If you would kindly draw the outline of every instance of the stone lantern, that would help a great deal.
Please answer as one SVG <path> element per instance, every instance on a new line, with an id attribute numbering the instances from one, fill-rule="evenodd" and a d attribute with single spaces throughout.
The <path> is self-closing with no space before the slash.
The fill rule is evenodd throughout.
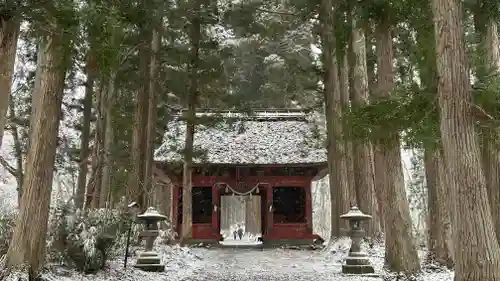
<path id="1" fill-rule="evenodd" d="M 134 267 L 147 271 L 154 271 L 159 272 L 164 271 L 165 266 L 161 263 L 161 259 L 157 252 L 153 252 L 153 247 L 155 239 L 159 236 L 158 222 L 166 220 L 168 218 L 166 216 L 162 215 L 152 207 L 150 207 L 142 214 L 137 216 L 138 221 L 141 221 L 145 226 L 145 230 L 140 233 L 140 238 L 146 240 L 145 251 L 138 253 L 137 261 Z"/>
<path id="2" fill-rule="evenodd" d="M 345 260 L 345 262 L 342 266 L 342 273 L 355 274 L 359 274 L 374 273 L 374 269 L 366 255 L 361 249 L 361 242 L 364 236 L 364 231 L 361 226 L 361 222 L 366 221 L 371 219 L 371 216 L 363 213 L 356 206 L 352 206 L 348 213 L 340 216 L 341 220 L 342 219 L 348 220 L 350 229 L 349 233 L 352 241 L 351 247 L 348 255 Z"/>

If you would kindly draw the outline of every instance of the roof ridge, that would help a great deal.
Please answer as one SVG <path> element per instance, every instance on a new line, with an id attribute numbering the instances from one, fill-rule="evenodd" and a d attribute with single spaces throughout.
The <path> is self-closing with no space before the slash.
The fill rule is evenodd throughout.
<path id="1" fill-rule="evenodd" d="M 225 119 L 252 120 L 272 121 L 275 120 L 277 121 L 282 120 L 290 120 L 305 121 L 307 120 L 308 112 L 304 111 L 260 111 L 256 112 L 232 111 L 228 110 L 226 111 L 210 111 L 196 112 L 196 117 L 209 117 Z M 174 119 L 181 120 L 183 119 L 183 115 L 181 111 L 179 114 L 173 115 Z"/>

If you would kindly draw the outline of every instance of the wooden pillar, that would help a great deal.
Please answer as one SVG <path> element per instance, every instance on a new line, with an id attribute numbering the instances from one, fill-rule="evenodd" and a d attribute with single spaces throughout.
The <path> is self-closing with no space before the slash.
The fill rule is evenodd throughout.
<path id="1" fill-rule="evenodd" d="M 266 189 L 267 208 L 265 210 L 266 214 L 267 230 L 267 234 L 271 234 L 272 232 L 274 222 L 273 221 L 274 206 L 273 205 L 273 188 L 274 187 L 270 186 Z"/>
<path id="2" fill-rule="evenodd" d="M 312 195 L 311 197 L 312 189 L 312 182 L 310 182 L 308 186 L 304 187 L 305 191 L 305 204 L 306 224 L 306 230 L 308 234 L 312 234 L 313 228 L 312 203 Z"/>
<path id="3" fill-rule="evenodd" d="M 260 214 L 261 220 L 260 229 L 261 227 L 261 233 L 263 237 L 266 233 L 267 235 L 267 215 L 266 210 L 268 205 L 267 195 L 267 187 L 266 189 L 262 189 L 261 202 L 261 210 Z"/>
<path id="4" fill-rule="evenodd" d="M 179 187 L 177 184 L 173 184 L 172 186 L 172 190 L 171 219 L 172 227 L 176 233 L 180 235 L 180 231 L 178 223 L 178 207 L 179 201 L 178 203 L 179 193 Z"/>
<path id="5" fill-rule="evenodd" d="M 173 219 L 172 212 L 172 204 L 173 200 L 172 196 L 173 188 L 173 183 L 168 183 L 157 182 L 156 187 L 157 199 L 155 203 L 158 209 L 163 215 L 167 216 L 170 229 L 174 228 L 172 224 Z M 162 227 L 165 229 L 166 225 L 165 223 L 161 223 Z"/>
<path id="6" fill-rule="evenodd" d="M 220 200 L 220 198 L 218 188 L 215 184 L 213 187 L 212 185 L 212 230 L 213 234 L 217 235 L 220 234 L 220 223 L 219 219 L 220 217 L 219 215 L 221 211 Z"/>

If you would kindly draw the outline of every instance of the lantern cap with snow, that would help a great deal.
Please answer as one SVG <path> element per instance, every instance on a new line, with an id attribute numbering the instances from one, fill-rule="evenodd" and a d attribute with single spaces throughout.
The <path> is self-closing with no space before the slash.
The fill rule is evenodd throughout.
<path id="1" fill-rule="evenodd" d="M 167 217 L 168 216 L 162 215 L 155 209 L 156 208 L 150 207 L 142 214 L 138 215 L 138 218 L 144 220 L 162 221 L 167 219 Z"/>
<path id="2" fill-rule="evenodd" d="M 370 215 L 365 214 L 356 206 L 352 206 L 350 210 L 346 213 L 340 216 L 341 219 L 344 219 L 349 221 L 349 225 L 354 229 L 358 229 L 360 226 L 360 222 L 368 220 L 369 220 L 373 217 Z"/>
<path id="3" fill-rule="evenodd" d="M 137 218 L 145 223 L 147 228 L 151 228 L 148 226 L 154 225 L 157 223 L 168 219 L 167 216 L 160 214 L 157 210 L 152 207 L 149 207 L 144 213 L 137 216 Z"/>
<path id="4" fill-rule="evenodd" d="M 361 221 L 365 220 L 369 220 L 373 217 L 370 215 L 365 214 L 356 206 L 352 206 L 350 210 L 346 213 L 340 216 L 340 218 L 350 220 L 357 220 Z"/>

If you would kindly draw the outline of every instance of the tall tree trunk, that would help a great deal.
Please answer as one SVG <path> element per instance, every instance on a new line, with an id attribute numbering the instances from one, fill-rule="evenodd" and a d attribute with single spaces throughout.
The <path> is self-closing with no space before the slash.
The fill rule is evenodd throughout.
<path id="1" fill-rule="evenodd" d="M 434 143 L 424 143 L 425 148 L 424 153 L 424 164 L 427 187 L 428 209 L 428 262 L 436 262 L 450 268 L 453 266 L 453 252 L 451 220 L 451 208 L 447 186 L 448 182 L 448 170 L 445 166 L 443 155 L 441 141 Z M 422 59 L 418 60 L 418 66 L 421 83 L 425 91 L 429 93 L 433 93 L 437 96 L 437 69 L 435 48 L 433 45 L 429 46 L 429 42 L 435 42 L 434 33 L 434 28 L 432 24 L 420 26 L 417 30 L 416 38 L 419 54 Z M 424 21 L 432 22 L 432 12 L 429 5 Z"/>
<path id="2" fill-rule="evenodd" d="M 11 93 L 12 80 L 14 71 L 14 66 L 20 23 L 18 19 L 12 15 L 2 14 L 0 17 L 0 147 L 1 149 L 3 139 L 6 116 L 9 104 L 9 100 Z"/>
<path id="3" fill-rule="evenodd" d="M 94 209 L 99 207 L 100 198 L 102 187 L 102 182 L 105 150 L 104 149 L 105 128 L 106 124 L 105 107 L 104 107 L 107 94 L 107 85 L 101 83 L 97 97 L 96 103 L 97 113 L 97 117 L 95 133 L 94 149 L 93 170 L 91 177 L 88 184 L 88 195 L 90 195 L 91 201 L 86 201 L 86 206 Z"/>
<path id="4" fill-rule="evenodd" d="M 383 202 L 384 206 L 382 210 L 386 234 L 386 264 L 390 270 L 397 272 L 404 272 L 410 274 L 420 271 L 420 265 L 417 253 L 412 236 L 412 227 L 405 187 L 401 155 L 401 146 L 398 132 L 389 132 L 388 137 L 375 143 L 375 149 L 376 169 L 381 169 L 385 175 L 375 187 L 379 202 Z M 380 19 L 377 25 L 376 31 L 377 41 L 377 63 L 378 83 L 377 96 L 380 98 L 386 98 L 390 96 L 394 86 L 393 55 L 392 39 L 390 26 L 385 19 Z"/>
<path id="5" fill-rule="evenodd" d="M 372 215 L 372 219 L 367 228 L 367 235 L 370 237 L 377 237 L 381 235 L 380 223 L 380 219 L 374 192 L 374 176 L 372 150 L 372 143 L 368 140 L 363 141 L 356 141 L 353 145 L 354 159 L 353 159 L 355 187 L 356 193 L 356 200 L 360 210 L 367 214 Z M 351 47 L 353 55 L 352 59 L 353 77 L 353 106 L 362 106 L 368 104 L 369 100 L 369 94 L 365 39 L 364 30 L 360 27 L 356 17 L 352 17 L 352 24 Z"/>
<path id="6" fill-rule="evenodd" d="M 349 164 L 352 159 L 352 146 L 350 141 L 348 138 L 348 133 L 344 116 L 346 111 L 344 110 L 349 110 L 349 97 L 348 62 L 345 50 L 340 56 L 338 67 L 339 67 L 338 79 L 339 85 L 339 90 L 338 95 L 334 97 L 335 110 L 335 121 L 336 135 L 335 139 L 337 139 L 336 145 L 337 147 L 336 158 L 338 162 L 335 166 L 338 167 L 337 172 L 338 182 L 340 183 L 339 187 L 342 194 L 340 198 L 336 199 L 341 201 L 337 203 L 337 211 L 339 216 L 348 212 L 351 206 L 355 201 L 355 191 L 351 182 L 354 180 Z M 347 231 L 349 227 L 347 220 L 341 220 L 341 228 L 346 232 L 342 232 L 341 235 L 347 235 Z"/>
<path id="7" fill-rule="evenodd" d="M 190 19 L 190 28 L 189 35 L 191 43 L 190 79 L 190 84 L 188 104 L 186 115 L 185 156 L 184 154 L 183 177 L 183 199 L 182 204 L 183 210 L 182 229 L 180 242 L 182 246 L 192 237 L 192 173 L 193 151 L 196 117 L 196 107 L 199 95 L 199 79 L 198 75 L 200 59 L 201 25 L 201 19 L 199 14 L 200 10 L 200 1 L 196 0 L 191 12 L 192 16 Z"/>
<path id="8" fill-rule="evenodd" d="M 453 203 L 452 222 L 454 243 L 455 275 L 455 281 L 466 281 L 471 280 L 480 281 L 500 280 L 500 248 L 495 235 L 495 231 L 489 203 L 485 179 L 481 165 L 479 146 L 476 135 L 475 121 L 472 114 L 469 76 L 465 48 L 463 12 L 461 0 L 432 0 L 432 9 L 434 17 L 438 76 L 439 78 L 438 91 L 440 110 L 440 129 L 444 153 L 445 165 L 449 168 L 450 178 L 447 185 L 450 190 L 450 197 Z"/>
<path id="9" fill-rule="evenodd" d="M 137 202 L 142 209 L 146 208 L 146 192 L 144 188 L 145 159 L 147 144 L 146 146 L 147 138 L 146 131 L 148 119 L 148 107 L 149 95 L 148 84 L 149 62 L 150 58 L 149 46 L 142 46 L 140 51 L 141 63 L 140 69 L 141 85 L 136 95 L 136 106 L 134 112 L 133 137 L 132 142 L 131 161 L 130 165 L 131 167 L 129 176 L 126 196 L 127 200 Z M 151 31 L 143 31 L 147 33 Z"/>
<path id="10" fill-rule="evenodd" d="M 478 45 L 479 58 L 476 70 L 476 74 L 480 83 L 488 83 L 488 79 L 494 75 L 498 75 L 500 68 L 500 62 L 498 28 L 497 22 L 488 15 L 489 11 L 485 1 L 479 1 L 477 4 L 477 10 L 474 16 L 476 32 L 479 40 Z M 482 148 L 482 157 L 488 195 L 490 205 L 497 238 L 500 242 L 500 150 L 498 142 L 500 135 L 500 130 L 496 127 L 490 127 L 482 128 L 481 134 Z"/>
<path id="11" fill-rule="evenodd" d="M 373 48 L 376 44 L 374 42 L 374 33 L 372 29 L 372 23 L 368 22 L 364 28 L 365 34 L 366 59 L 367 69 L 368 84 L 368 88 L 370 95 L 370 97 L 374 95 L 373 91 L 377 88 L 377 77 L 375 67 L 377 62 L 377 58 Z"/>
<path id="12" fill-rule="evenodd" d="M 345 160 L 345 155 L 344 144 L 342 139 L 341 100 L 341 95 L 339 83 L 339 67 L 336 52 L 336 44 L 333 15 L 333 5 L 332 0 L 322 0 L 320 17 L 322 28 L 322 41 L 324 73 L 324 90 L 325 112 L 327 127 L 328 147 L 328 161 L 330 190 L 331 208 L 331 242 L 335 238 L 341 236 L 341 231 L 342 223 L 339 217 L 342 213 L 349 210 L 344 210 L 344 203 L 348 202 L 347 189 L 347 177 L 346 179 L 347 168 Z"/>
<path id="13" fill-rule="evenodd" d="M 147 133 L 146 151 L 145 160 L 145 165 L 144 184 L 146 191 L 151 192 L 154 183 L 152 170 L 154 163 L 154 146 L 156 133 L 157 108 L 156 103 L 157 89 L 156 85 L 158 77 L 157 73 L 158 63 L 158 54 L 161 43 L 161 37 L 159 28 L 156 28 L 153 32 L 151 46 L 152 53 L 151 54 L 149 82 L 149 97 L 148 110 Z"/>
<path id="14" fill-rule="evenodd" d="M 83 102 L 83 115 L 81 137 L 81 145 L 79 155 L 79 162 L 80 160 L 77 182 L 77 188 L 75 200 L 76 209 L 82 209 L 85 201 L 85 194 L 87 183 L 87 179 L 90 150 L 89 149 L 91 120 L 92 114 L 92 101 L 93 97 L 94 77 L 93 70 L 91 66 L 91 55 L 87 53 L 87 58 L 85 70 L 87 78 L 85 84 L 85 94 Z"/>
<path id="15" fill-rule="evenodd" d="M 424 150 L 424 162 L 428 195 L 429 221 L 429 231 L 428 240 L 429 256 L 430 260 L 446 266 L 450 269 L 453 265 L 452 252 L 452 246 L 450 211 L 448 190 L 446 186 L 448 184 L 447 177 L 448 173 L 443 160 L 442 152 L 438 149 L 429 149 Z"/>
<path id="16" fill-rule="evenodd" d="M 109 206 L 112 188 L 112 173 L 114 169 L 113 160 L 114 129 L 113 124 L 113 112 L 116 86 L 115 88 L 116 80 L 116 72 L 112 71 L 108 80 L 107 90 L 103 92 L 106 94 L 103 98 L 104 106 L 103 104 L 104 124 L 104 133 L 103 137 L 104 141 L 103 148 L 102 175 L 100 189 L 99 204 L 99 208 L 105 208 Z"/>
<path id="17" fill-rule="evenodd" d="M 32 277 L 37 275 L 45 259 L 44 253 L 51 196 L 53 176 L 53 168 L 55 159 L 60 116 L 65 74 L 70 60 L 69 41 L 54 31 L 52 32 L 40 41 L 38 57 L 36 78 L 38 82 L 35 86 L 33 96 L 33 108 L 30 129 L 30 140 L 26 163 L 26 174 L 24 178 L 24 192 L 20 212 L 7 255 L 7 264 L 10 268 L 24 264 L 28 264 Z"/>
<path id="18" fill-rule="evenodd" d="M 346 168 L 346 185 L 345 192 L 347 193 L 343 204 L 345 209 L 349 210 L 351 205 L 356 205 L 356 196 L 354 173 L 353 150 L 353 145 L 351 139 L 350 129 L 344 116 L 350 111 L 350 97 L 349 74 L 348 48 L 346 48 L 340 62 L 339 80 L 341 97 L 340 95 L 340 102 L 342 110 L 342 118 L 341 116 L 343 134 L 344 152 L 344 157 Z"/>
<path id="19" fill-rule="evenodd" d="M 95 143 L 92 149 L 92 152 L 90 157 L 91 161 L 91 174 L 85 188 L 85 197 L 84 204 L 83 208 L 86 210 L 92 207 L 95 186 L 98 179 L 99 168 L 98 149 L 99 147 L 97 143 Z M 97 127 L 96 130 L 97 132 Z"/>
<path id="20" fill-rule="evenodd" d="M 374 42 L 374 36 L 372 28 L 373 23 L 369 22 L 364 28 L 365 34 L 365 42 L 367 74 L 368 84 L 369 100 L 374 97 L 376 89 L 377 81 L 377 77 L 375 69 L 376 65 L 377 57 L 373 50 L 376 44 Z M 378 188 L 374 188 L 383 180 L 384 175 L 384 171 L 380 171 L 380 165 L 377 170 L 375 153 L 373 143 L 371 143 L 371 148 L 370 152 L 371 162 L 373 172 L 374 192 Z M 373 210 L 378 214 L 379 222 L 379 226 L 382 233 L 386 232 L 385 231 L 385 225 L 383 222 L 382 206 L 382 202 L 379 202 L 377 196 L 375 195 L 372 200 Z"/>
<path id="21" fill-rule="evenodd" d="M 483 145 L 482 149 L 484 170 L 489 202 L 490 206 L 496 235 L 498 240 L 500 241 L 500 150 L 498 147 L 498 142 L 500 135 L 500 130 L 497 128 L 485 128 L 482 137 Z"/>

